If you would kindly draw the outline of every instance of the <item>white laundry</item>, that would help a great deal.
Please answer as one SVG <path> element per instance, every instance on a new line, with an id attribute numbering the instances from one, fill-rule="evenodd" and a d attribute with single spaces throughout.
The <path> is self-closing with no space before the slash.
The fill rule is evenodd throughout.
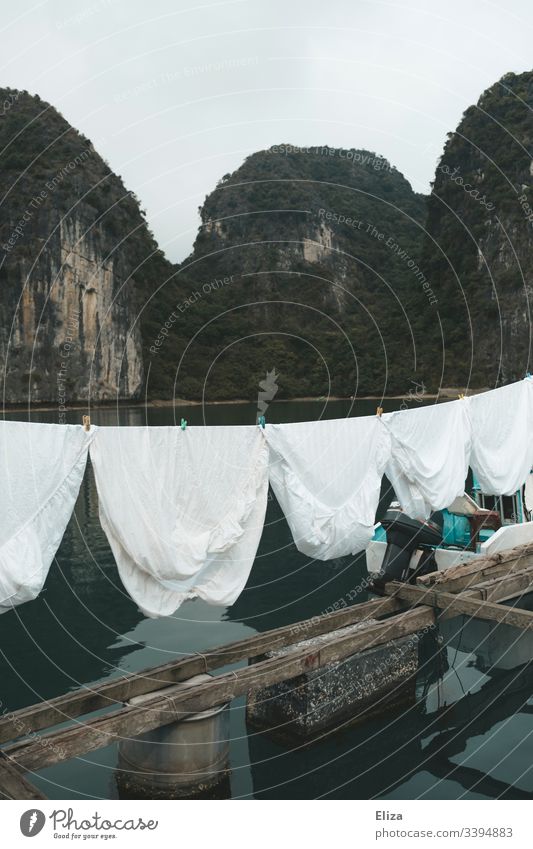
<path id="1" fill-rule="evenodd" d="M 378 417 L 364 417 L 266 426 L 266 434 L 270 449 L 270 481 L 277 499 L 285 515 L 298 550 L 312 558 L 323 560 L 356 553 L 364 549 L 372 537 L 379 498 L 382 475 L 390 453 L 390 437 Z"/>
<path id="2" fill-rule="evenodd" d="M 171 615 L 185 599 L 199 597 L 212 604 L 231 605 L 243 590 L 256 554 L 263 527 L 268 495 L 268 449 L 261 429 L 256 426 L 232 427 L 208 427 L 112 427 L 101 429 L 90 450 L 98 490 L 100 520 L 113 552 L 123 584 L 143 612 L 150 617 Z"/>
<path id="3" fill-rule="evenodd" d="M 403 510 L 414 519 L 426 520 L 431 512 L 442 509 L 450 505 L 456 497 L 463 494 L 468 471 L 471 445 L 471 428 L 466 404 L 464 399 L 415 409 L 403 410 L 383 415 L 382 419 L 392 436 L 391 458 L 385 470 Z"/>
<path id="4" fill-rule="evenodd" d="M 0 421 L 0 614 L 21 603 L 35 599 L 41 590 L 74 508 L 86 465 L 88 447 L 97 429 L 93 427 L 89 433 L 80 426 Z"/>
<path id="5" fill-rule="evenodd" d="M 467 403 L 472 425 L 472 440 L 471 467 L 483 493 L 495 495 L 510 495 L 517 491 L 525 482 L 533 465 L 533 379 L 527 379 L 467 398 Z"/>

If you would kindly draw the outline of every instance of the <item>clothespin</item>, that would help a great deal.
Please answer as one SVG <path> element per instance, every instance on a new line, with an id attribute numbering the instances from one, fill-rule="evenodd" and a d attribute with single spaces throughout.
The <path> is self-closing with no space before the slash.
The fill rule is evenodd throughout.
<path id="1" fill-rule="evenodd" d="M 260 415 L 258 419 L 258 423 L 263 429 L 265 428 L 266 420 L 264 415 Z"/>
<path id="2" fill-rule="evenodd" d="M 187 425 L 187 421 L 183 418 L 181 420 L 181 428 L 184 432 L 185 430 Z"/>
<path id="3" fill-rule="evenodd" d="M 383 413 L 383 408 L 379 406 L 378 406 L 376 410 L 376 415 L 379 417 L 381 417 Z"/>
<path id="4" fill-rule="evenodd" d="M 90 430 L 91 424 L 90 416 L 85 414 L 82 418 L 83 426 L 84 430 L 87 432 L 91 431 Z"/>
<path id="5" fill-rule="evenodd" d="M 525 379 L 531 379 L 533 375 L 528 371 L 525 375 Z"/>
<path id="6" fill-rule="evenodd" d="M 464 394 L 459 394 L 458 397 L 459 400 L 464 400 L 465 396 Z"/>

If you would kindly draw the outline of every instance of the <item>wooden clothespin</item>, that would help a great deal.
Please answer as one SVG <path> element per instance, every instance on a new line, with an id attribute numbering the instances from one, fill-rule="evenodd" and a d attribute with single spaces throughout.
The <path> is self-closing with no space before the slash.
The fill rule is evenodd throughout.
<path id="1" fill-rule="evenodd" d="M 91 423 L 90 416 L 88 415 L 84 415 L 82 419 L 83 423 L 83 427 L 86 432 L 90 432 Z"/>
<path id="2" fill-rule="evenodd" d="M 378 406 L 376 411 L 376 415 L 379 417 L 381 417 L 383 413 L 383 408 L 379 406 Z"/>
<path id="3" fill-rule="evenodd" d="M 459 394 L 458 397 L 459 400 L 464 400 L 465 396 L 464 394 Z"/>
<path id="4" fill-rule="evenodd" d="M 182 431 L 185 431 L 187 425 L 187 421 L 183 418 L 181 420 L 181 427 Z"/>

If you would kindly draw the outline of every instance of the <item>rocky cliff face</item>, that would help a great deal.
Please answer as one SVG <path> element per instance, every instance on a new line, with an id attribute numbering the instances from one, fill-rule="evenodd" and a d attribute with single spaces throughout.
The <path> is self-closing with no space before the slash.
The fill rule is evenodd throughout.
<path id="1" fill-rule="evenodd" d="M 256 399 L 265 374 L 279 374 L 277 397 L 410 392 L 414 380 L 427 386 L 485 386 L 518 378 L 531 368 L 530 305 L 533 301 L 533 120 L 533 73 L 506 76 L 467 110 L 456 132 L 449 135 L 429 199 L 415 193 L 394 166 L 373 151 L 279 145 L 250 156 L 234 173 L 225 175 L 200 209 L 201 225 L 191 256 L 177 269 L 159 252 L 136 201 L 87 141 L 50 106 L 24 92 L 0 89 L 0 371 L 5 402 L 56 402 L 60 408 L 76 401 L 133 398 L 145 391 L 148 398 Z"/>
<path id="2" fill-rule="evenodd" d="M 419 258 L 425 215 L 425 197 L 415 194 L 406 180 L 387 160 L 369 151 L 323 147 L 299 148 L 284 144 L 249 156 L 238 170 L 223 177 L 200 210 L 202 222 L 192 255 L 181 267 L 180 274 L 196 297 L 186 313 L 187 338 L 195 340 L 186 352 L 177 384 L 178 394 L 201 395 L 205 388 L 210 397 L 254 397 L 260 378 L 273 369 L 280 373 L 278 397 L 408 390 L 416 359 L 413 341 L 420 313 L 433 310 L 423 286 L 424 277 Z M 180 316 L 174 330 L 176 337 L 185 319 Z"/>
<path id="3" fill-rule="evenodd" d="M 76 401 L 137 397 L 143 383 L 141 321 L 137 321 L 142 294 L 165 270 L 153 265 L 166 265 L 155 245 L 135 199 L 100 158 L 89 141 L 75 131 L 53 108 L 24 92 L 0 91 L 0 116 L 0 368 L 3 379 L 3 396 L 6 402 L 56 402 L 60 409 Z"/>
<path id="4" fill-rule="evenodd" d="M 443 336 L 428 333 L 429 342 L 425 360 L 429 369 L 433 360 L 435 378 L 440 379 L 441 358 L 434 353 L 444 345 L 445 358 L 442 378 L 444 385 L 488 386 L 521 378 L 531 367 L 531 306 L 533 295 L 533 187 L 532 183 L 533 125 L 533 72 L 518 75 L 508 74 L 484 93 L 476 105 L 467 110 L 455 133 L 450 133 L 438 168 L 428 206 L 428 236 L 424 249 L 424 261 L 438 297 Z"/>

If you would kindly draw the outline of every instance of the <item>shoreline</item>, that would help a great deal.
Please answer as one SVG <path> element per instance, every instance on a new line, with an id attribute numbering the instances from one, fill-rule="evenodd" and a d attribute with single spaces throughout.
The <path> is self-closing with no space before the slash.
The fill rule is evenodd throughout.
<path id="1" fill-rule="evenodd" d="M 344 401 L 354 403 L 361 401 L 373 401 L 412 400 L 421 401 L 441 399 L 447 401 L 456 399 L 461 394 L 472 395 L 488 391 L 488 387 L 478 388 L 465 390 L 460 387 L 446 387 L 435 393 L 427 393 L 414 397 L 412 393 L 392 395 L 363 395 L 352 398 L 348 396 L 307 396 L 278 399 L 273 399 L 269 404 L 298 403 L 326 403 L 334 401 Z M 162 408 L 204 406 L 237 405 L 255 404 L 248 399 L 234 399 L 211 401 L 201 401 L 178 398 L 176 399 L 155 399 L 148 401 L 140 401 L 124 399 L 109 401 L 100 401 L 89 404 L 75 403 L 68 406 L 62 413 L 117 408 L 121 409 L 134 408 Z M 27 405 L 26 403 L 6 405 L 2 406 L 2 412 L 6 413 L 27 411 L 42 412 L 53 412 L 58 411 L 58 405 L 50 402 L 44 402 Z"/>

